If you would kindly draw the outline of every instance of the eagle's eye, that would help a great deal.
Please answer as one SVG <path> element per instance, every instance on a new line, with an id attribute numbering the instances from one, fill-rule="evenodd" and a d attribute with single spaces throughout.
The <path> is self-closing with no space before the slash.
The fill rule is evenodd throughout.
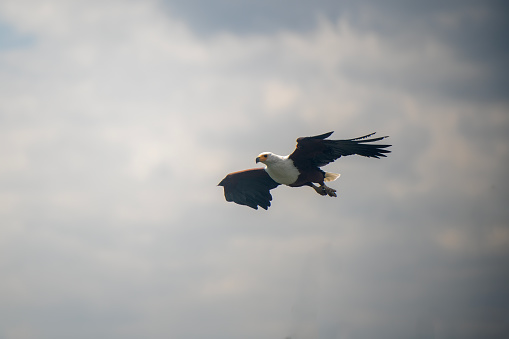
<path id="1" fill-rule="evenodd" d="M 267 155 L 265 154 L 262 156 L 265 158 L 267 158 Z"/>

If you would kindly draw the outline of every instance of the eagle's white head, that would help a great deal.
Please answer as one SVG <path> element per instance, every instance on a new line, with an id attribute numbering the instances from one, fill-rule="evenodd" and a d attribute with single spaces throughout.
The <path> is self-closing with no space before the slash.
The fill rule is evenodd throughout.
<path id="1" fill-rule="evenodd" d="M 297 179 L 300 173 L 294 165 L 293 161 L 287 156 L 282 156 L 269 152 L 264 152 L 259 155 L 256 159 L 256 163 L 261 162 L 266 165 L 266 170 L 270 177 L 278 183 L 288 185 L 294 183 Z"/>
<path id="2" fill-rule="evenodd" d="M 260 154 L 259 154 L 257 158 L 256 159 L 256 163 L 262 162 L 263 163 L 266 165 L 270 165 L 275 163 L 279 161 L 281 161 L 281 157 L 277 155 L 270 152 L 264 152 Z"/>

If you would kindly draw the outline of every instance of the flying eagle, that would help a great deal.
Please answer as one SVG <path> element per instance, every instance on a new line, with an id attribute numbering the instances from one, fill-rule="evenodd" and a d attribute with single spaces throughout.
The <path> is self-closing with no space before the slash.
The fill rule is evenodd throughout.
<path id="1" fill-rule="evenodd" d="M 333 132 L 315 136 L 298 138 L 296 148 L 290 155 L 282 156 L 267 152 L 261 153 L 256 159 L 256 163 L 261 162 L 267 167 L 249 169 L 228 174 L 217 186 L 224 186 L 224 194 L 227 201 L 248 206 L 255 209 L 259 206 L 266 210 L 271 204 L 272 197 L 269 190 L 281 185 L 286 185 L 291 187 L 310 186 L 320 195 L 336 197 L 336 190 L 326 186 L 325 182 L 336 180 L 341 175 L 324 171 L 319 168 L 324 166 L 343 156 L 355 154 L 372 158 L 386 157 L 385 153 L 390 153 L 391 151 L 384 149 L 392 145 L 370 144 L 388 137 L 379 137 L 368 139 L 376 133 L 372 133 L 358 138 L 343 140 L 326 140 Z"/>

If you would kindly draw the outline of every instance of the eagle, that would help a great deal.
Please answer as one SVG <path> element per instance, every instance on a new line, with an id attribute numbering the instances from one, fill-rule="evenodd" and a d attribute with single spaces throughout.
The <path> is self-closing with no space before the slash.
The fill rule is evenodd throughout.
<path id="1" fill-rule="evenodd" d="M 337 180 L 340 174 L 326 172 L 319 168 L 334 161 L 343 156 L 356 155 L 372 158 L 386 157 L 386 153 L 391 153 L 386 149 L 392 145 L 372 144 L 388 137 L 372 137 L 375 133 L 355 138 L 343 140 L 331 140 L 327 139 L 334 131 L 319 135 L 307 137 L 300 137 L 296 140 L 297 144 L 295 150 L 287 156 L 282 156 L 269 152 L 260 153 L 256 159 L 256 163 L 262 162 L 266 168 L 255 168 L 234 172 L 227 175 L 218 185 L 223 187 L 226 201 L 248 206 L 258 210 L 258 206 L 266 210 L 271 204 L 272 197 L 269 191 L 280 185 L 286 185 L 292 187 L 310 186 L 320 195 L 324 196 L 337 197 L 336 190 L 325 185 L 325 182 Z"/>

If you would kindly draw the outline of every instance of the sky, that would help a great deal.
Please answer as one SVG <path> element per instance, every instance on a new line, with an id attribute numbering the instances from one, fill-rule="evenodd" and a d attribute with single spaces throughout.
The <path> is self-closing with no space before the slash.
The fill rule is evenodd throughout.
<path id="1" fill-rule="evenodd" d="M 292 1 L 114 0 L 60 1 L 5 0 L 0 3 L 0 339 L 135 338 L 221 339 L 502 338 L 509 337 L 509 183 L 507 179 L 509 160 L 508 8 L 504 1 Z M 335 139 L 353 138 L 373 132 L 389 136 L 392 153 L 384 159 L 347 156 L 323 168 L 342 176 L 329 185 L 338 190 L 338 198 L 321 197 L 309 188 L 278 187 L 268 212 L 226 202 L 219 181 L 229 172 L 256 167 L 255 157 L 266 150 L 283 155 L 293 152 L 296 138 L 330 132 Z"/>

